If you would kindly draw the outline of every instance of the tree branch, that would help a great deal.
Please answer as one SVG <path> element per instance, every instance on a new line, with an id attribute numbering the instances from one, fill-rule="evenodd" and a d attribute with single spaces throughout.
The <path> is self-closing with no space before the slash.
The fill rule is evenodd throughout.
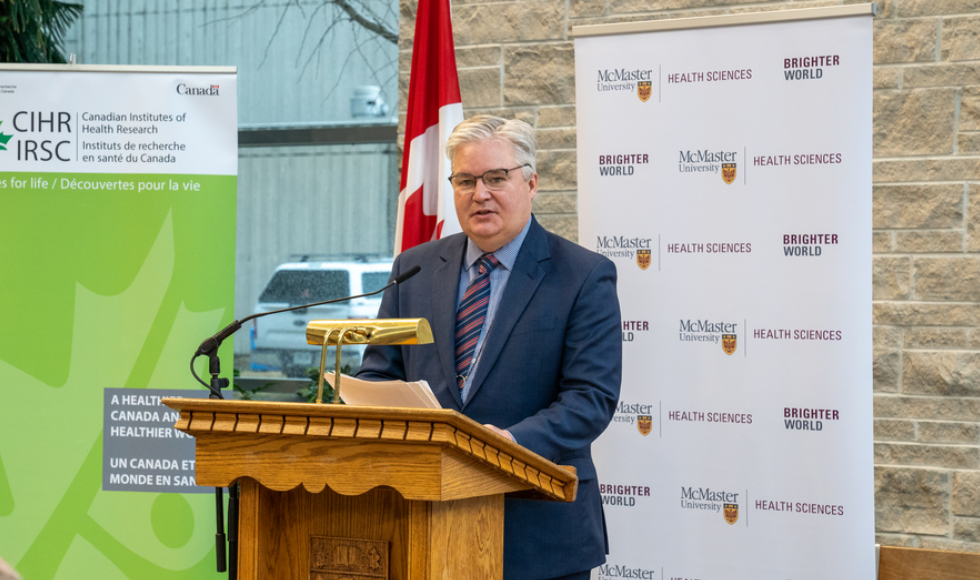
<path id="1" fill-rule="evenodd" d="M 381 23 L 376 21 L 367 19 L 351 5 L 347 0 L 328 0 L 341 8 L 353 22 L 374 33 L 395 45 L 398 43 L 398 35 L 390 30 Z"/>

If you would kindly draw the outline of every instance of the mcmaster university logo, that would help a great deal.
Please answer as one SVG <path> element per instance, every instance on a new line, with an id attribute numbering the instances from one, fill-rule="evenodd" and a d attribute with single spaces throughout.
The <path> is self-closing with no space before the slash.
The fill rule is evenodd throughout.
<path id="1" fill-rule="evenodd" d="M 716 322 L 706 319 L 680 319 L 679 340 L 683 342 L 689 342 L 720 343 L 723 351 L 727 355 L 731 355 L 737 350 L 737 323 Z"/>
<path id="2" fill-rule="evenodd" d="M 637 431 L 643 436 L 648 436 L 652 431 L 653 426 L 652 405 L 641 403 L 628 403 L 624 401 L 620 401 L 616 409 L 616 412 L 613 418 L 613 423 L 624 423 L 630 425 L 636 424 Z"/>
<path id="3" fill-rule="evenodd" d="M 681 486 L 681 508 L 686 509 L 707 511 L 716 513 L 720 511 L 725 522 L 732 526 L 739 520 L 739 512 L 738 493 L 729 492 L 698 487 L 685 487 Z"/>
<path id="4" fill-rule="evenodd" d="M 598 70 L 597 85 L 597 92 L 617 91 L 634 92 L 642 102 L 646 102 L 652 93 L 652 69 L 636 69 L 615 68 Z"/>

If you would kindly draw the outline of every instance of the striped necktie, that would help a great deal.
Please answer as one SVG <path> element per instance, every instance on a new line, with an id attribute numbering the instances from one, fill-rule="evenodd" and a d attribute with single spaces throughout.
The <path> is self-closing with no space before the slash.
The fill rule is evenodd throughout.
<path id="1" fill-rule="evenodd" d="M 490 273 L 500 262 L 491 254 L 484 254 L 478 261 L 478 273 L 472 281 L 466 291 L 461 302 L 456 319 L 455 347 L 456 375 L 458 387 L 461 391 L 465 384 L 471 367 L 473 363 L 476 346 L 482 330 L 487 314 L 490 295 Z"/>

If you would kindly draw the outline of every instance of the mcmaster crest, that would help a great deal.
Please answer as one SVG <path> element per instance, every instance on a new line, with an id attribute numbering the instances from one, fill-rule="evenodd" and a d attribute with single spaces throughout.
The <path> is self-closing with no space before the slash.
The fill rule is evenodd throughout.
<path id="1" fill-rule="evenodd" d="M 725 521 L 730 525 L 736 524 L 739 516 L 739 508 L 738 504 L 732 503 L 725 503 L 723 507 L 723 512 Z"/>
<path id="2" fill-rule="evenodd" d="M 736 177 L 736 163 L 723 163 L 721 169 L 721 173 L 723 181 L 727 184 L 732 184 Z"/>
<path id="3" fill-rule="evenodd" d="M 652 415 L 637 415 L 637 427 L 639 432 L 644 436 L 649 435 L 652 430 Z"/>
<path id="4" fill-rule="evenodd" d="M 737 345 L 737 334 L 722 334 L 721 340 L 723 351 L 728 355 L 732 355 L 736 351 Z"/>
<path id="5" fill-rule="evenodd" d="M 638 266 L 641 270 L 645 270 L 649 268 L 651 264 L 652 258 L 651 250 L 647 249 L 638 249 L 636 255 L 636 261 Z"/>
<path id="6" fill-rule="evenodd" d="M 638 97 L 641 102 L 646 102 L 650 99 L 652 92 L 652 81 L 639 81 L 637 85 L 637 91 Z"/>

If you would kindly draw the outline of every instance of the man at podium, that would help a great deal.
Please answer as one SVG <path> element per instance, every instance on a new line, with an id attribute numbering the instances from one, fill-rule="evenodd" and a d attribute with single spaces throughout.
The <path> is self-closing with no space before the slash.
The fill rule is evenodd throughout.
<path id="1" fill-rule="evenodd" d="M 479 115 L 458 125 L 447 142 L 456 210 L 463 233 L 408 249 L 395 260 L 392 278 L 419 264 L 422 272 L 412 280 L 386 291 L 378 318 L 427 318 L 436 342 L 424 346 L 368 346 L 358 377 L 373 380 L 426 380 L 444 408 L 453 408 L 555 463 L 576 467 L 580 481 L 577 499 L 572 504 L 509 498 L 505 501 L 504 580 L 588 580 L 591 569 L 604 562 L 607 548 L 599 488 L 590 446 L 611 421 L 620 394 L 622 356 L 621 323 L 614 265 L 610 260 L 544 230 L 530 213 L 539 180 L 535 169 L 536 144 L 532 127 L 524 122 Z"/>

